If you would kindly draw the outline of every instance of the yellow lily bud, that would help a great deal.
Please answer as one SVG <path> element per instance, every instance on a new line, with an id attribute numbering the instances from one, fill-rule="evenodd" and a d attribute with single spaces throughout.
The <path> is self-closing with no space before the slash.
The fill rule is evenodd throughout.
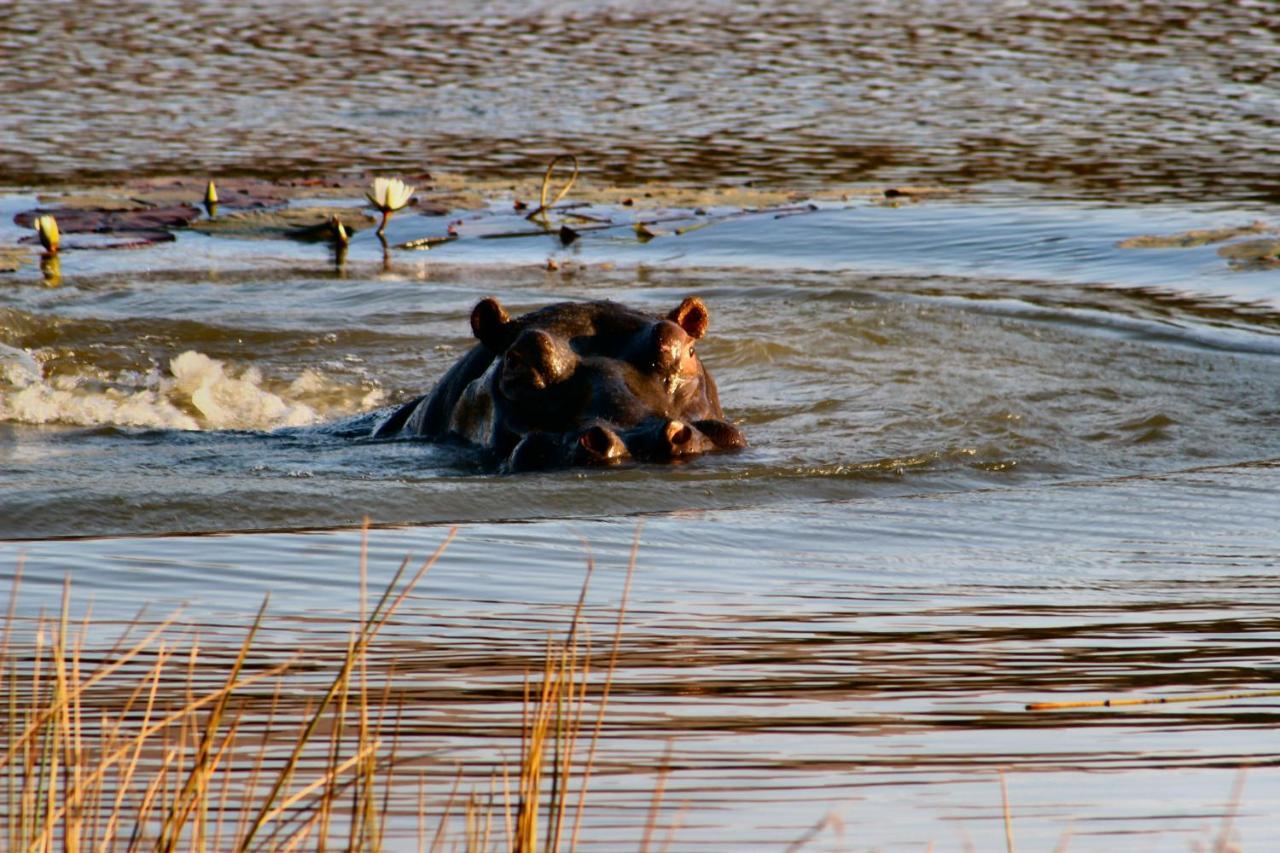
<path id="1" fill-rule="evenodd" d="M 208 180 L 204 198 L 204 204 L 207 206 L 212 206 L 218 204 L 218 198 L 216 188 L 213 180 Z"/>
<path id="2" fill-rule="evenodd" d="M 335 215 L 331 219 L 330 225 L 333 232 L 335 242 L 339 245 L 344 246 L 349 243 L 350 237 L 342 222 L 339 217 Z"/>
<path id="3" fill-rule="evenodd" d="M 42 245 L 49 253 L 56 253 L 59 247 L 60 235 L 56 219 L 51 215 L 46 214 L 37 217 L 33 224 Z"/>

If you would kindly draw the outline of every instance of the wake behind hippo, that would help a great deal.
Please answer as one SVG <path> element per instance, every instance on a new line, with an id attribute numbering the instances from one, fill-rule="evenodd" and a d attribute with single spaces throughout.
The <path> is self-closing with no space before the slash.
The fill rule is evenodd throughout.
<path id="1" fill-rule="evenodd" d="M 690 296 L 665 316 L 655 317 L 611 301 L 557 303 L 512 319 L 495 297 L 480 301 L 471 312 L 471 328 L 479 342 L 452 366 L 429 393 L 400 407 L 374 430 L 374 438 L 410 436 L 439 440 L 459 440 L 483 448 L 503 471 L 523 471 L 565 467 L 613 465 L 625 461 L 670 462 L 710 451 L 738 449 L 747 445 L 743 433 L 724 419 L 715 384 L 695 352 L 695 343 L 706 334 L 710 315 L 701 300 Z"/>

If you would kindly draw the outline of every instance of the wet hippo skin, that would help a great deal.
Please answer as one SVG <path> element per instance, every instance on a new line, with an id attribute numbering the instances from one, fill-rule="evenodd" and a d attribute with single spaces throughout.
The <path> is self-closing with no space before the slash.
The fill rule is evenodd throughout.
<path id="1" fill-rule="evenodd" d="M 709 311 L 699 298 L 689 296 L 665 316 L 655 317 L 611 301 L 557 303 L 512 319 L 496 298 L 480 300 L 471 313 L 471 328 L 479 342 L 452 366 L 429 393 L 400 407 L 374 430 L 375 439 L 400 436 L 460 440 L 487 450 L 499 469 L 511 471 L 617 464 L 625 460 L 666 463 L 713 451 L 745 447 L 744 435 L 725 419 L 714 382 L 696 354 L 696 344 L 709 328 Z"/>

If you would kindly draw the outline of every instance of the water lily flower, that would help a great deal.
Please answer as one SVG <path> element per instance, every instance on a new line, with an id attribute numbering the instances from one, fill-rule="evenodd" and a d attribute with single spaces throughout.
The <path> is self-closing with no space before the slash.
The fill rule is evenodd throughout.
<path id="1" fill-rule="evenodd" d="M 218 203 L 218 197 L 214 181 L 209 179 L 206 188 L 204 198 L 204 204 L 206 208 L 211 211 L 215 208 Z"/>
<path id="2" fill-rule="evenodd" d="M 57 253 L 59 246 L 60 234 L 56 219 L 51 215 L 46 214 L 36 218 L 33 225 L 44 248 L 50 253 Z"/>
<path id="3" fill-rule="evenodd" d="M 398 179 L 379 178 L 375 178 L 372 190 L 366 192 L 366 196 L 372 205 L 382 213 L 382 221 L 376 233 L 381 238 L 391 214 L 405 207 L 409 202 L 416 187 L 408 186 Z"/>

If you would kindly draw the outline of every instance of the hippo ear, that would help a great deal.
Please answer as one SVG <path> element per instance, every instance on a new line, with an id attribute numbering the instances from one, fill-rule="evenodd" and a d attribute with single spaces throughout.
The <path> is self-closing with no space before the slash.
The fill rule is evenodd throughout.
<path id="1" fill-rule="evenodd" d="M 706 333 L 709 323 L 709 313 L 703 302 L 698 297 L 686 297 L 681 304 L 669 314 L 668 318 L 681 327 L 691 338 L 699 339 Z"/>
<path id="2" fill-rule="evenodd" d="M 495 297 L 487 297 L 476 304 L 471 314 L 470 322 L 474 336 L 494 353 L 501 353 L 511 342 L 511 322 L 508 314 Z"/>

